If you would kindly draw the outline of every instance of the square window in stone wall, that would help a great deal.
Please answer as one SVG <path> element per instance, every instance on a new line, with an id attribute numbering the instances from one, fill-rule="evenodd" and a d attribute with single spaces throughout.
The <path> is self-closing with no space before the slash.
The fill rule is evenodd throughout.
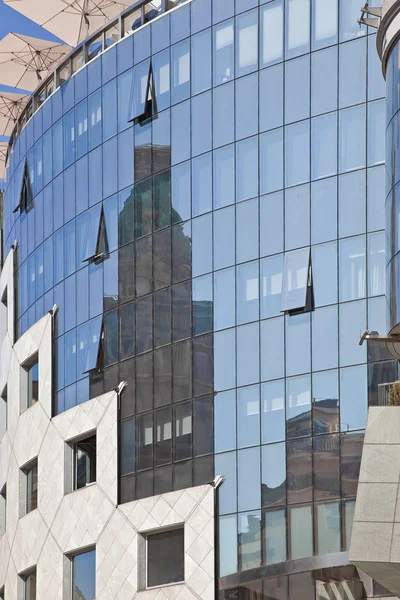
<path id="1" fill-rule="evenodd" d="M 155 587 L 184 581 L 184 530 L 182 526 L 181 528 L 153 533 L 146 536 L 147 555 L 146 566 L 147 564 L 146 583 L 147 588 Z"/>

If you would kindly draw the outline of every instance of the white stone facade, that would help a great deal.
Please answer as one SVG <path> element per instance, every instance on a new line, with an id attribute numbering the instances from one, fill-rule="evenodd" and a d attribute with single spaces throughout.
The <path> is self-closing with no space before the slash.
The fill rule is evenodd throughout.
<path id="1" fill-rule="evenodd" d="M 214 557 L 214 489 L 211 484 L 117 505 L 118 467 L 118 393 L 113 391 L 88 401 L 52 418 L 52 318 L 49 314 L 36 323 L 14 344 L 13 331 L 1 331 L 0 393 L 7 387 L 8 426 L 0 444 L 0 490 L 6 485 L 7 496 L 6 513 L 6 532 L 0 538 L 0 591 L 4 585 L 7 600 L 21 600 L 21 574 L 35 567 L 37 574 L 37 599 L 42 600 L 70 600 L 70 593 L 67 555 L 88 548 L 96 548 L 96 600 L 131 600 L 137 597 L 143 600 L 213 600 L 215 596 Z M 139 549 L 144 533 L 177 525 L 184 526 L 185 560 L 185 583 L 144 590 L 139 584 L 144 567 Z M 70 440 L 95 431 L 97 438 L 97 482 L 67 494 L 65 462 Z M 21 412 L 21 366 L 35 354 L 39 356 L 39 403 Z M 38 463 L 38 508 L 21 517 L 20 485 L 21 469 L 35 458 Z M 14 324 L 13 251 L 6 260 L 0 279 L 0 298 L 7 286 L 8 323 Z"/>

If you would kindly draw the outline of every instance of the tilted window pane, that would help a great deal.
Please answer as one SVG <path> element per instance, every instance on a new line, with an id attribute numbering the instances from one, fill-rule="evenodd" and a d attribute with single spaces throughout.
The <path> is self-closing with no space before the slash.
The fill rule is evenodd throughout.
<path id="1" fill-rule="evenodd" d="M 102 317 L 100 316 L 90 321 L 86 330 L 86 337 L 80 342 L 80 349 L 82 344 L 83 346 L 82 350 L 85 355 L 85 359 L 81 361 L 84 365 L 84 372 L 87 372 L 96 369 L 98 356 L 102 324 Z"/>
<path id="2" fill-rule="evenodd" d="M 281 311 L 287 311 L 306 307 L 306 302 L 307 288 L 309 280 L 310 254 L 310 248 L 300 249 L 285 254 L 285 259 L 283 280 L 282 293 Z"/>
<path id="3" fill-rule="evenodd" d="M 131 121 L 143 115 L 145 111 L 146 97 L 149 77 L 150 61 L 147 60 L 134 67 L 133 73 L 130 102 L 130 112 L 128 120 Z"/>

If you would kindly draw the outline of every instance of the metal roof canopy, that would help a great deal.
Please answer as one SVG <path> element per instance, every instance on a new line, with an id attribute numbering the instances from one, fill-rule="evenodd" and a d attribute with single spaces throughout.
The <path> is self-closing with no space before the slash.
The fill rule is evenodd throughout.
<path id="1" fill-rule="evenodd" d="M 66 54 L 71 50 L 68 45 L 13 33 L 8 33 L 0 42 L 0 84 L 12 87 L 33 91 L 56 63 Z"/>
<path id="2" fill-rule="evenodd" d="M 4 3 L 40 25 L 58 37 L 74 47 L 91 33 L 100 28 L 132 4 L 132 0 L 4 0 Z"/>
<path id="3" fill-rule="evenodd" d="M 31 97 L 29 94 L 9 92 L 4 92 L 0 91 L 0 136 L 9 136 L 12 132 L 19 117 L 24 108 L 29 101 Z"/>

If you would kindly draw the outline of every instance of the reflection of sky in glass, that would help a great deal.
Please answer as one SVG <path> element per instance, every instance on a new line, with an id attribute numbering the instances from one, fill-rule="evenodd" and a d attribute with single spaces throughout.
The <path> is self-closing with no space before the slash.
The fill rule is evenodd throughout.
<path id="1" fill-rule="evenodd" d="M 94 550 L 75 556 L 73 560 L 73 600 L 95 600 L 95 550 Z"/>

